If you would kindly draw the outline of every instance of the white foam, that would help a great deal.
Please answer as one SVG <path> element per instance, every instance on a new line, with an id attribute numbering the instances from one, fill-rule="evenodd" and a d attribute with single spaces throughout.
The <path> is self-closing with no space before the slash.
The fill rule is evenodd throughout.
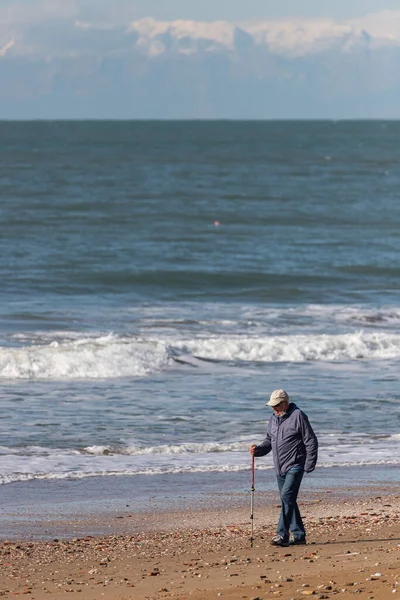
<path id="1" fill-rule="evenodd" d="M 111 334 L 94 338 L 83 337 L 79 339 L 66 341 L 53 340 L 49 343 L 15 348 L 6 347 L 0 348 L 0 378 L 15 379 L 72 380 L 85 379 L 100 379 L 135 376 L 142 377 L 177 364 L 170 357 L 180 360 L 178 355 L 184 355 L 182 360 L 190 365 L 207 369 L 213 367 L 197 360 L 204 359 L 214 361 L 264 363 L 273 362 L 339 361 L 396 359 L 400 357 L 400 334 L 360 331 L 341 335 L 321 335 L 317 334 L 268 336 L 264 335 L 211 335 L 181 339 L 172 336 L 134 337 L 122 337 Z"/>
<path id="2" fill-rule="evenodd" d="M 361 332 L 338 335 L 295 335 L 244 337 L 246 336 L 222 336 L 205 339 L 195 339 L 175 343 L 175 346 L 197 357 L 223 361 L 282 362 L 329 361 L 341 361 L 365 359 L 371 360 L 384 359 L 391 359 L 400 357 L 400 335 L 381 333 L 368 333 Z"/>
<path id="3" fill-rule="evenodd" d="M 161 340 L 151 340 L 126 338 L 110 335 L 94 338 L 82 337 L 76 340 L 64 342 L 54 341 L 46 345 L 35 345 L 18 348 L 0 348 L 0 377 L 11 379 L 32 379 L 65 380 L 110 378 L 130 376 L 145 376 L 152 372 L 161 370 L 167 366 L 168 360 L 166 343 Z"/>
<path id="4" fill-rule="evenodd" d="M 140 475 L 155 476 L 164 474 L 244 471 L 250 469 L 249 441 L 241 441 L 221 443 L 217 442 L 195 443 L 149 447 L 131 446 L 114 448 L 110 446 L 98 445 L 91 446 L 79 451 L 75 449 L 28 448 L 12 449 L 7 453 L 7 448 L 2 447 L 2 471 L 0 475 L 0 484 L 37 479 L 58 479 L 111 476 L 133 476 Z M 366 434 L 349 434 L 336 433 L 320 435 L 320 445 L 318 467 L 382 465 L 400 464 L 400 434 L 384 435 L 371 437 Z M 272 456 L 257 459 L 257 468 L 263 470 L 272 469 Z"/>
<path id="5" fill-rule="evenodd" d="M 152 447 L 143 447 L 137 446 L 123 447 L 97 446 L 85 447 L 84 452 L 95 455 L 102 455 L 119 454 L 133 456 L 153 455 L 156 454 L 170 455 L 194 453 L 211 453 L 244 451 L 249 447 L 247 442 L 222 443 L 210 442 L 208 443 L 188 443 L 180 445 L 164 445 Z"/>

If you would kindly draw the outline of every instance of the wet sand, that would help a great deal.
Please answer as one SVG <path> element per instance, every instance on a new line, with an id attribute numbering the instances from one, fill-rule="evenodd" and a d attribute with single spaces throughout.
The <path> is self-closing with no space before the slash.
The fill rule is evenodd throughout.
<path id="1" fill-rule="evenodd" d="M 110 535 L 56 538 L 39 541 L 23 539 L 3 540 L 0 544 L 0 595 L 8 599 L 23 595 L 33 599 L 55 598 L 106 599 L 114 600 L 177 599 L 209 600 L 220 598 L 230 600 L 279 598 L 286 600 L 308 597 L 372 600 L 387 600 L 400 594 L 400 486 L 394 486 L 391 493 L 370 492 L 350 498 L 318 494 L 307 497 L 300 502 L 308 533 L 308 545 L 285 548 L 273 548 L 269 542 L 275 531 L 279 508 L 276 503 L 255 507 L 255 542 L 250 549 L 249 507 L 244 505 L 221 507 L 135 513 L 123 512 L 109 516 Z M 94 515 L 86 521 L 89 531 L 98 517 Z M 84 523 L 80 522 L 80 530 L 84 530 Z"/>

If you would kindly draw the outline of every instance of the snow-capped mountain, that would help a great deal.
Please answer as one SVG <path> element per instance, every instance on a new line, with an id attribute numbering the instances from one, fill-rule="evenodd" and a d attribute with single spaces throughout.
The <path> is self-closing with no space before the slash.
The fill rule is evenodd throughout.
<path id="1" fill-rule="evenodd" d="M 274 55 L 297 57 L 323 52 L 336 47 L 343 52 L 349 52 L 355 48 L 368 46 L 375 48 L 387 45 L 400 45 L 400 12 L 388 11 L 375 15 L 368 15 L 362 19 L 344 22 L 335 20 L 309 19 L 276 20 L 244 23 L 232 23 L 227 21 L 201 22 L 184 20 L 172 21 L 157 21 L 150 17 L 122 25 L 110 23 L 94 23 L 70 19 L 52 19 L 30 25 L 24 22 L 12 25 L 0 19 L 0 56 L 13 55 L 44 55 L 48 58 L 62 55 L 77 56 L 80 52 L 110 55 L 123 49 L 127 52 L 140 51 L 151 58 L 169 52 L 177 52 L 188 55 L 198 52 L 234 52 L 253 46 L 266 49 Z"/>
<path id="2" fill-rule="evenodd" d="M 400 75 L 398 69 L 400 54 L 400 11 L 384 12 L 345 22 L 331 19 L 292 19 L 237 23 L 225 21 L 205 22 L 183 20 L 173 21 L 157 21 L 151 17 L 129 22 L 107 19 L 94 23 L 66 9 L 62 18 L 52 13 L 42 18 L 3 18 L 0 10 L 0 115 L 24 116 L 28 106 L 33 106 L 36 116 L 49 116 L 47 107 L 57 116 L 66 112 L 71 116 L 172 117 L 249 117 L 260 118 L 287 117 L 396 116 L 400 106 Z"/>
<path id="3" fill-rule="evenodd" d="M 225 51 L 230 52 L 253 46 L 266 49 L 273 54 L 291 57 L 302 56 L 328 50 L 333 47 L 340 46 L 342 51 L 348 51 L 355 47 L 369 45 L 372 41 L 372 36 L 366 31 L 355 25 L 338 23 L 331 21 L 285 21 L 287 20 L 242 24 L 238 25 L 226 22 L 202 23 L 190 21 L 158 22 L 151 18 L 132 23 L 129 30 L 137 35 L 137 46 L 151 57 L 172 51 L 188 54 L 199 52 Z"/>

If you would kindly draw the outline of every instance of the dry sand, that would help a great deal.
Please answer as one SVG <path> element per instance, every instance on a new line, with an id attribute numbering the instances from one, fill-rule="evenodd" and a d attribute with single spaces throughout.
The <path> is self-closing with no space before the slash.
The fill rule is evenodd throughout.
<path id="1" fill-rule="evenodd" d="M 277 505 L 255 510 L 255 541 L 252 549 L 249 543 L 249 508 L 212 509 L 178 513 L 146 514 L 139 525 L 135 515 L 124 514 L 117 517 L 120 533 L 100 537 L 87 536 L 79 539 L 40 541 L 4 541 L 0 543 L 0 597 L 11 598 L 22 595 L 38 600 L 52 598 L 91 599 L 177 599 L 208 600 L 220 598 L 226 600 L 279 598 L 285 600 L 313 597 L 318 599 L 337 597 L 344 600 L 352 598 L 382 600 L 400 597 L 400 495 L 368 496 L 351 500 L 310 500 L 300 504 L 307 525 L 308 545 L 277 549 L 268 544 L 274 533 L 279 510 Z"/>

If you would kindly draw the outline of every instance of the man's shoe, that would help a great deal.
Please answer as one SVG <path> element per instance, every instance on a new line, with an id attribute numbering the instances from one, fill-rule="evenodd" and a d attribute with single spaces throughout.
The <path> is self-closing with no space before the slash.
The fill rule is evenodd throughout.
<path id="1" fill-rule="evenodd" d="M 302 538 L 295 538 L 292 540 L 290 540 L 289 544 L 290 546 L 299 545 L 306 545 L 306 538 L 304 537 Z"/>
<path id="2" fill-rule="evenodd" d="M 271 540 L 271 545 L 281 547 L 288 547 L 289 545 L 289 541 L 284 539 L 282 536 L 278 535 Z"/>

